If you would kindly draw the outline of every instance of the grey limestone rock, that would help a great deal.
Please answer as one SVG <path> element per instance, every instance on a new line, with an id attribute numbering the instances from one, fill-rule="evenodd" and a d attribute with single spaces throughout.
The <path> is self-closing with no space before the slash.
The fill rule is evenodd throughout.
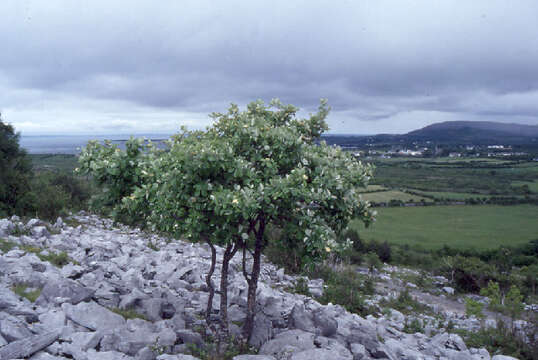
<path id="1" fill-rule="evenodd" d="M 60 329 L 66 325 L 67 318 L 64 312 L 60 309 L 51 309 L 46 312 L 39 315 L 39 320 L 42 325 L 46 328 L 50 330 L 55 329 Z"/>
<path id="2" fill-rule="evenodd" d="M 62 360 L 66 358 L 62 357 L 61 358 L 50 354 L 44 351 L 39 351 L 30 357 L 29 360 Z"/>
<path id="3" fill-rule="evenodd" d="M 42 290 L 40 297 L 36 301 L 37 304 L 42 304 L 53 301 L 56 298 L 62 298 L 71 304 L 75 305 L 81 302 L 90 300 L 95 291 L 85 287 L 72 280 L 64 279 L 58 281 L 49 281 Z"/>
<path id="4" fill-rule="evenodd" d="M 348 357 L 341 356 L 336 354 L 332 351 L 327 349 L 321 349 L 317 348 L 315 349 L 311 349 L 295 353 L 290 357 L 290 360 L 310 360 L 314 359 L 319 360 L 334 360 L 339 359 L 343 360 L 348 359 L 353 359 L 352 354 Z"/>
<path id="5" fill-rule="evenodd" d="M 356 343 L 351 343 L 350 346 L 351 353 L 353 354 L 353 359 L 356 360 L 362 360 L 362 359 L 367 357 L 369 355 L 368 354 L 364 345 Z"/>
<path id="6" fill-rule="evenodd" d="M 26 337 L 26 338 L 18 340 L 0 348 L 0 359 L 5 360 L 23 358 L 25 358 L 45 348 L 58 339 L 59 335 L 59 331 L 53 331 L 44 334 Z"/>
<path id="7" fill-rule="evenodd" d="M 5 340 L 10 342 L 30 337 L 33 335 L 29 329 L 25 322 L 22 321 L 16 317 L 8 315 L 4 318 L 0 320 L 0 333 Z"/>
<path id="8" fill-rule="evenodd" d="M 15 228 L 15 226 L 13 223 L 13 222 L 8 219 L 0 219 L 0 236 L 2 237 L 7 236 L 11 234 Z"/>
<path id="9" fill-rule="evenodd" d="M 289 320 L 289 325 L 288 323 L 289 328 L 293 328 L 302 330 L 307 331 L 312 331 L 314 328 L 314 323 L 312 318 L 312 314 L 307 312 L 303 304 L 296 304 L 293 308 L 290 315 Z"/>
<path id="10" fill-rule="evenodd" d="M 155 359 L 160 360 L 199 360 L 199 358 L 197 358 L 191 355 L 181 354 L 170 355 L 166 354 L 161 354 L 163 355 L 160 355 Z"/>
<path id="11" fill-rule="evenodd" d="M 149 299 L 149 295 L 146 294 L 136 288 L 134 288 L 130 293 L 125 295 L 121 296 L 121 300 L 119 304 L 119 308 L 122 309 L 131 308 L 136 306 L 140 304 L 142 300 L 144 300 Z"/>
<path id="12" fill-rule="evenodd" d="M 62 304 L 62 308 L 68 318 L 74 322 L 87 328 L 93 330 L 103 330 L 116 328 L 125 324 L 125 321 L 123 317 L 103 307 L 92 301 L 88 303 L 81 303 L 74 305 L 67 303 Z"/>
<path id="13" fill-rule="evenodd" d="M 314 342 L 315 335 L 299 329 L 285 331 L 279 334 L 273 339 L 263 344 L 260 349 L 259 354 L 264 355 L 269 355 L 273 356 L 279 360 L 296 352 L 307 350 L 315 347 Z"/>
<path id="14" fill-rule="evenodd" d="M 254 324 L 252 334 L 248 344 L 257 348 L 258 348 L 267 341 L 271 339 L 273 333 L 272 328 L 272 323 L 270 319 L 262 313 L 260 312 L 255 315 Z"/>
<path id="15" fill-rule="evenodd" d="M 233 359 L 231 360 L 276 360 L 273 356 L 265 355 L 240 355 L 233 357 Z"/>
<path id="16" fill-rule="evenodd" d="M 194 344 L 198 346 L 200 346 L 203 344 L 203 340 L 200 334 L 192 331 L 190 330 L 184 329 L 186 330 L 177 330 L 176 333 L 177 337 L 184 343 L 189 344 Z"/>
<path id="17" fill-rule="evenodd" d="M 156 358 L 156 352 L 155 352 L 148 347 L 144 347 L 135 355 L 135 359 L 138 360 L 155 360 Z"/>
<path id="18" fill-rule="evenodd" d="M 124 360 L 133 359 L 133 358 L 124 354 L 120 352 L 114 351 L 109 351 L 97 352 L 94 350 L 90 350 L 86 353 L 87 359 L 88 360 Z"/>
<path id="19" fill-rule="evenodd" d="M 30 229 L 30 233 L 33 234 L 31 235 L 37 238 L 46 237 L 50 236 L 50 234 L 46 227 L 44 226 L 35 226 Z"/>
<path id="20" fill-rule="evenodd" d="M 328 313 L 323 308 L 319 308 L 313 312 L 313 320 L 316 327 L 320 332 L 322 336 L 329 337 L 333 336 L 337 332 L 338 326 L 338 322 Z"/>

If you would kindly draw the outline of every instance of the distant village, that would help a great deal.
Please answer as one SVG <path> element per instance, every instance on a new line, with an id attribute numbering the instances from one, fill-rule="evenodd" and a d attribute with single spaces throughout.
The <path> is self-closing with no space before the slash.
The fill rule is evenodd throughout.
<path id="1" fill-rule="evenodd" d="M 392 145 L 387 149 L 369 149 L 353 150 L 355 157 L 369 159 L 376 158 L 387 159 L 395 157 L 438 157 L 461 158 L 476 158 L 480 157 L 499 158 L 527 158 L 532 155 L 527 152 L 514 150 L 511 145 L 494 144 L 492 145 L 461 145 L 456 147 L 452 146 L 450 148 L 437 146 L 422 146 L 415 144 L 412 146 Z M 534 157 L 532 161 L 538 161 L 538 157 Z M 375 146 L 372 144 L 367 144 L 367 146 Z"/>

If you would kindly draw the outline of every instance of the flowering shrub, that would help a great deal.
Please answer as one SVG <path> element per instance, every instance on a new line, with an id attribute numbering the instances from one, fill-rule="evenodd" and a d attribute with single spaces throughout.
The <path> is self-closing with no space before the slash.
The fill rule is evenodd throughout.
<path id="1" fill-rule="evenodd" d="M 215 254 L 214 244 L 225 246 L 220 290 L 221 294 L 221 325 L 226 326 L 226 294 L 228 261 L 241 249 L 245 260 L 248 255 L 247 250 L 252 248 L 253 266 L 249 271 L 244 260 L 244 274 L 249 284 L 247 318 L 244 335 L 248 338 L 252 329 L 257 282 L 260 269 L 260 256 L 267 243 L 266 228 L 271 225 L 283 230 L 285 241 L 301 245 L 306 262 L 316 260 L 352 244 L 339 243 L 336 234 L 343 230 L 351 219 L 358 218 L 368 224 L 374 219 L 368 203 L 361 200 L 356 189 L 365 186 L 372 173 L 372 168 L 357 161 L 349 154 L 336 147 L 316 142 L 327 127 L 325 120 L 329 110 L 325 101 L 321 102 L 318 112 L 307 119 L 297 119 L 295 115 L 298 109 L 275 100 L 267 107 L 260 101 L 250 103 L 242 113 L 236 105 L 231 106 L 227 113 L 213 113 L 214 124 L 205 131 L 188 131 L 184 129 L 170 140 L 168 149 L 161 152 L 145 149 L 142 142 L 134 139 L 129 141 L 125 152 L 110 144 L 90 143 L 81 155 L 81 171 L 92 174 L 105 189 L 105 199 L 118 210 L 135 218 L 144 219 L 151 228 L 207 242 Z M 211 292 L 213 288 L 210 272 L 207 281 Z"/>
<path id="2" fill-rule="evenodd" d="M 146 176 L 147 171 L 143 170 L 158 156 L 159 151 L 150 143 L 146 144 L 144 140 L 132 138 L 126 142 L 125 150 L 121 150 L 117 145 L 105 140 L 103 145 L 96 141 L 90 141 L 79 156 L 80 167 L 75 169 L 75 173 L 91 175 L 101 189 L 101 193 L 92 198 L 91 207 L 95 210 L 101 210 L 107 207 L 112 208 L 112 215 L 126 222 L 131 223 L 144 219 L 144 215 L 147 210 L 141 207 L 135 212 L 129 212 L 129 217 L 125 216 L 127 211 L 123 203 L 125 199 L 132 197 L 135 190 L 144 184 L 153 181 Z"/>

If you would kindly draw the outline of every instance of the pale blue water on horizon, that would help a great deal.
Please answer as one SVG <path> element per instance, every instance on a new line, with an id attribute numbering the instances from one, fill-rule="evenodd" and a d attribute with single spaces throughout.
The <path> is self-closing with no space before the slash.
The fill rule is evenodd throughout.
<path id="1" fill-rule="evenodd" d="M 123 148 L 125 143 L 130 137 L 130 135 L 71 135 L 25 135 L 21 134 L 20 141 L 20 146 L 25 149 L 31 154 L 78 154 L 81 148 L 85 146 L 91 140 L 97 140 L 101 142 L 108 139 Z M 150 139 L 153 141 L 164 140 L 168 139 L 171 135 L 161 134 L 142 134 L 133 136 L 136 137 Z"/>
<path id="2" fill-rule="evenodd" d="M 109 140 L 118 145 L 123 150 L 125 142 L 132 136 L 123 134 L 97 135 L 27 135 L 21 134 L 20 141 L 20 146 L 25 149 L 31 154 L 78 154 L 81 148 L 85 146 L 91 140 L 97 140 L 101 142 L 105 140 Z M 162 140 L 169 139 L 172 134 L 137 134 L 133 137 L 150 139 L 160 147 L 158 143 L 162 144 Z M 362 137 L 367 135 L 347 134 L 325 134 L 321 136 L 327 140 L 333 138 L 337 138 L 341 136 L 348 137 Z M 343 144 L 338 144 L 344 148 L 347 147 Z"/>

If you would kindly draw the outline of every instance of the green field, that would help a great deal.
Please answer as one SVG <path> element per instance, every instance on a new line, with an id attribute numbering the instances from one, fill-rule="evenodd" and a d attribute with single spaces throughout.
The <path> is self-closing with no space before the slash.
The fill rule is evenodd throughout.
<path id="1" fill-rule="evenodd" d="M 393 200 L 399 200 L 403 202 L 418 202 L 422 201 L 428 202 L 432 202 L 432 199 L 423 197 L 416 195 L 406 193 L 401 191 L 393 190 L 387 191 L 382 191 L 366 193 L 361 194 L 363 199 L 371 202 L 378 203 L 387 203 Z"/>
<path id="2" fill-rule="evenodd" d="M 363 193 L 370 192 L 382 191 L 387 190 L 384 186 L 380 185 L 367 185 L 367 187 L 365 188 L 361 188 L 360 187 L 359 192 Z"/>
<path id="3" fill-rule="evenodd" d="M 438 192 L 479 194 L 510 196 L 523 195 L 522 189 L 514 184 L 530 184 L 535 186 L 535 180 L 538 176 L 538 162 L 516 162 L 482 159 L 470 159 L 449 161 L 441 159 L 410 159 L 393 161 L 391 159 L 373 161 L 376 167 L 372 183 L 395 189 L 415 189 L 428 192 Z"/>
<path id="4" fill-rule="evenodd" d="M 527 185 L 532 193 L 538 193 L 538 181 L 534 180 L 536 181 L 514 181 L 512 182 L 512 186 L 522 186 Z"/>
<path id="5" fill-rule="evenodd" d="M 426 249 L 438 249 L 445 245 L 461 249 L 473 248 L 480 249 L 494 249 L 501 245 L 520 245 L 538 238 L 538 206 L 530 205 L 504 206 L 485 205 L 481 206 L 445 206 L 411 207 L 378 208 L 377 221 L 367 229 L 358 222 L 354 222 L 350 225 L 357 229 L 362 239 L 369 240 L 387 241 L 392 244 L 420 246 Z"/>
<path id="6" fill-rule="evenodd" d="M 77 165 L 77 158 L 75 155 L 63 154 L 30 154 L 28 155 L 31 160 L 34 170 L 39 171 L 47 170 L 72 172 Z"/>
<path id="7" fill-rule="evenodd" d="M 422 195 L 432 197 L 437 199 L 460 200 L 464 200 L 474 198 L 480 198 L 480 199 L 493 197 L 492 195 L 480 194 L 466 193 L 452 192 L 443 192 L 425 191 L 421 191 L 412 189 L 408 189 Z"/>

